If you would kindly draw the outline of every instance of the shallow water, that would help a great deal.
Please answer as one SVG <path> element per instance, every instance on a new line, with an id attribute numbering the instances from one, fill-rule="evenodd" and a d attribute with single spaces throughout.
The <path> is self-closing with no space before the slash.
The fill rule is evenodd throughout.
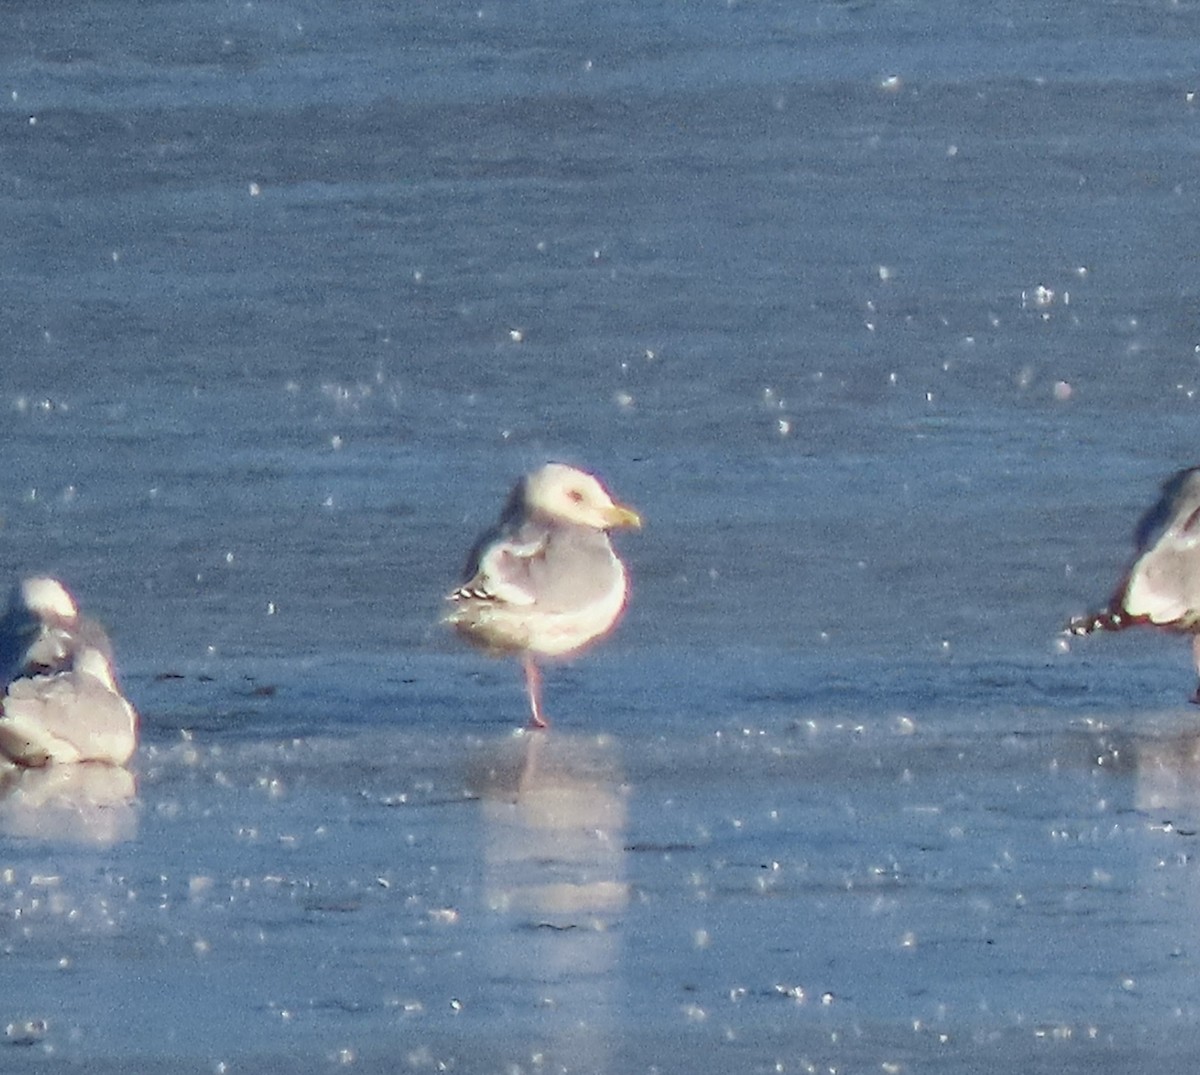
<path id="1" fill-rule="evenodd" d="M 0 809 L 0 1021 L 6 1070 L 451 1070 L 473 1072 L 1191 1071 L 1200 1034 L 1195 941 L 1200 768 L 1188 646 L 1159 636 L 1062 640 L 1063 622 L 1106 598 L 1158 481 L 1197 460 L 1196 169 L 1195 3 L 999 5 L 983 16 L 917 0 L 905 4 L 441 5 L 435 11 L 300 4 L 13 5 L 0 44 L 0 245 L 7 478 L 0 495 L 8 569 L 57 573 L 114 633 L 123 681 L 143 715 L 143 743 L 130 774 L 29 774 L 4 789 Z M 464 650 L 437 628 L 441 598 L 516 474 L 551 456 L 594 468 L 649 524 L 620 544 L 635 581 L 626 622 L 594 654 L 546 673 L 551 733 L 528 736 L 518 669 Z"/>

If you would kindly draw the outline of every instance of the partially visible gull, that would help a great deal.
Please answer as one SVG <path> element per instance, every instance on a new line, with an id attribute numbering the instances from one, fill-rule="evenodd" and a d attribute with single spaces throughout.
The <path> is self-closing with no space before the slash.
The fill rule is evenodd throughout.
<path id="1" fill-rule="evenodd" d="M 136 746 L 137 714 L 118 689 L 113 670 L 111 642 L 99 624 L 80 615 L 73 599 L 56 579 L 31 577 L 15 585 L 0 624 L 0 670 L 4 693 L 0 706 L 0 756 L 21 767 L 38 767 L 54 762 L 98 761 L 121 766 L 129 760 Z"/>
<path id="2" fill-rule="evenodd" d="M 492 653 L 519 655 L 522 659 L 531 708 L 531 726 L 544 729 L 548 723 L 541 706 L 540 673 L 535 659 L 573 654 L 612 628 L 625 607 L 628 589 L 627 572 L 610 545 L 609 529 L 641 527 L 639 514 L 617 503 L 594 476 L 563 464 L 550 463 L 517 481 L 497 524 L 480 537 L 469 556 L 462 584 L 447 597 L 455 606 L 444 620 L 469 641 Z"/>
<path id="3" fill-rule="evenodd" d="M 1200 673 L 1200 467 L 1180 471 L 1163 484 L 1159 500 L 1145 513 L 1136 527 L 1134 559 L 1105 609 L 1072 620 L 1066 629 L 1075 636 L 1147 625 L 1192 635 L 1194 661 Z M 1200 686 L 1192 700 L 1200 703 Z"/>

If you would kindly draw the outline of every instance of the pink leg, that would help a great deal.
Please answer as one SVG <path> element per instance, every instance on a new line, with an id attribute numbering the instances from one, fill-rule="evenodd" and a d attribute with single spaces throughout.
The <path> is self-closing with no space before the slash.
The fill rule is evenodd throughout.
<path id="1" fill-rule="evenodd" d="M 549 724 L 543 714 L 541 706 L 541 675 L 531 655 L 526 654 L 522 657 L 527 689 L 531 705 L 531 716 L 530 727 L 540 729 L 548 728 Z"/>

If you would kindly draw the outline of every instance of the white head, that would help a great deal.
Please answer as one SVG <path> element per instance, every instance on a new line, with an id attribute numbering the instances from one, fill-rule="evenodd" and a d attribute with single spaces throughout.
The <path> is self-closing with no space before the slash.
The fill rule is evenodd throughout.
<path id="1" fill-rule="evenodd" d="M 46 577 L 34 577 L 23 580 L 16 588 L 13 600 L 14 606 L 18 602 L 41 621 L 55 621 L 65 624 L 73 623 L 78 618 L 78 609 L 73 600 L 61 583 L 54 579 Z"/>
<path id="2" fill-rule="evenodd" d="M 599 481 L 592 475 L 564 464 L 549 463 L 528 475 L 524 480 L 524 502 L 527 509 L 575 524 L 602 530 L 624 527 L 640 528 L 641 520 L 636 512 L 615 502 Z"/>

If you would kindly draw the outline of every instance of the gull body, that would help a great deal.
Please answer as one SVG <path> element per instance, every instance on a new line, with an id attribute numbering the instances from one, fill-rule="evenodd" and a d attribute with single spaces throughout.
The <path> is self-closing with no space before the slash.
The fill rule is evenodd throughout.
<path id="1" fill-rule="evenodd" d="M 1179 471 L 1163 484 L 1159 498 L 1140 519 L 1135 532 L 1135 550 L 1133 558 L 1108 604 L 1100 611 L 1072 619 L 1067 630 L 1078 635 L 1147 625 L 1193 636 L 1193 657 L 1200 673 L 1200 467 Z M 1200 686 L 1192 700 L 1200 703 Z"/>
<path id="2" fill-rule="evenodd" d="M 93 761 L 123 766 L 136 748 L 137 713 L 121 693 L 113 672 L 111 642 L 98 623 L 80 615 L 75 603 L 60 582 L 46 578 L 30 578 L 15 585 L 6 612 L 0 619 L 0 668 L 4 693 L 0 705 L 0 756 L 21 767 L 40 767 L 48 764 Z"/>
<path id="3" fill-rule="evenodd" d="M 545 727 L 547 722 L 541 708 L 539 658 L 572 655 L 612 629 L 623 611 L 629 593 L 626 569 L 614 552 L 608 532 L 612 529 L 642 525 L 636 512 L 615 502 L 595 476 L 563 464 L 550 463 L 517 481 L 496 524 L 479 538 L 469 555 L 462 584 L 447 596 L 454 607 L 444 620 L 470 642 L 490 652 L 520 656 L 524 667 L 533 727 Z"/>

